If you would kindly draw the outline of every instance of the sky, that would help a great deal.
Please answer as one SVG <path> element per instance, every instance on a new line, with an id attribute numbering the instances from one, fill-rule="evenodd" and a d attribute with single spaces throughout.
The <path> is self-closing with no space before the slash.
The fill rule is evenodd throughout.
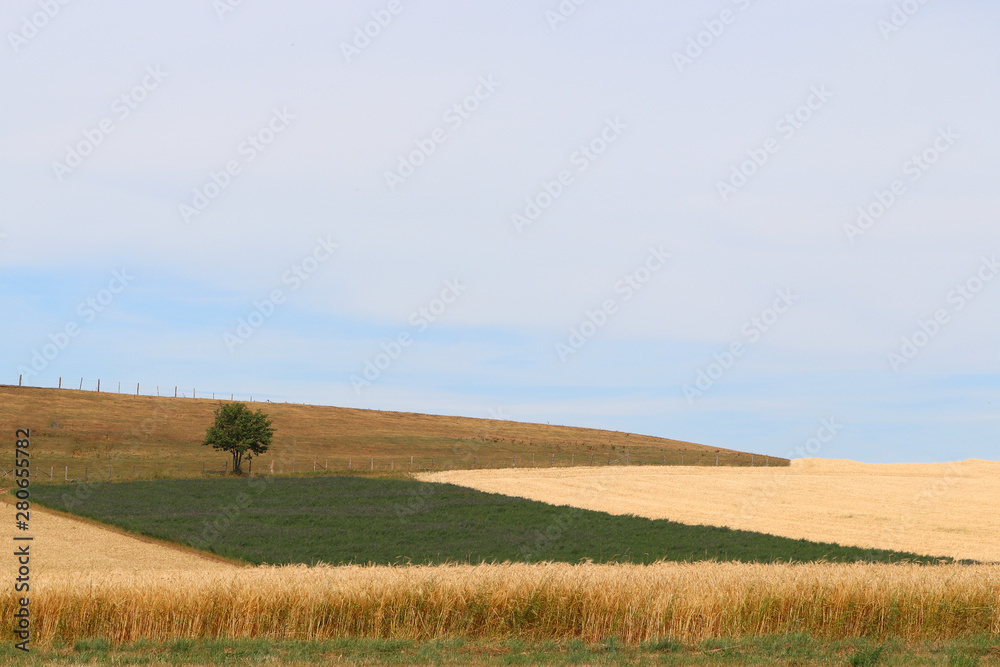
<path id="1" fill-rule="evenodd" d="M 8 0 L 0 10 L 0 82 L 0 281 L 1 383 L 120 391 L 270 400 L 586 426 L 660 436 L 775 456 L 847 458 L 874 463 L 996 459 L 1000 435 L 1000 263 L 1000 163 L 998 6 L 979 0 L 940 2 L 731 0 L 679 3 L 591 0 L 484 3 L 399 0 L 269 3 L 258 0 L 181 0 L 165 3 L 53 0 Z"/>

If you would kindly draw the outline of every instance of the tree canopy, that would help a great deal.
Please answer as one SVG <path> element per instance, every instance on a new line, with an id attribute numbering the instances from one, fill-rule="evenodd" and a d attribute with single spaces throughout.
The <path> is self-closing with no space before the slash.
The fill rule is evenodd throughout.
<path id="1" fill-rule="evenodd" d="M 215 422 L 207 431 L 203 445 L 210 445 L 216 450 L 229 452 L 232 457 L 234 473 L 240 473 L 243 460 L 251 461 L 254 455 L 260 455 L 267 451 L 271 443 L 274 430 L 271 426 L 271 422 L 262 410 L 252 411 L 242 402 L 222 404 L 215 410 Z"/>

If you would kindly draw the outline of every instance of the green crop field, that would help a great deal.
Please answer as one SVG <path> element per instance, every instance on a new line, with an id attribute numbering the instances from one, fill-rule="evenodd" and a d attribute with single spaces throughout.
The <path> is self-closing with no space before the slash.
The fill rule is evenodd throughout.
<path id="1" fill-rule="evenodd" d="M 734 560 L 748 562 L 810 561 L 939 561 L 917 555 L 809 542 L 717 527 L 698 526 L 556 506 L 450 485 L 410 480 L 336 476 L 137 481 L 88 485 L 52 485 L 35 487 L 32 498 L 47 506 L 76 513 L 138 533 L 182 543 L 253 564 L 319 563 L 415 563 L 531 561 L 577 561 L 650 563 L 659 560 Z"/>

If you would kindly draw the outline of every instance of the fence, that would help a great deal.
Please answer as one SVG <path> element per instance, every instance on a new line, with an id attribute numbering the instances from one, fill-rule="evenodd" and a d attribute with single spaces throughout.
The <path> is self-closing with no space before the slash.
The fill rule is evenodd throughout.
<path id="1" fill-rule="evenodd" d="M 243 473 L 262 475 L 417 472 L 478 469 L 652 466 L 685 466 L 766 467 L 776 464 L 784 466 L 783 460 L 754 454 L 671 452 L 660 455 L 624 453 L 604 455 L 591 454 L 521 453 L 500 452 L 492 454 L 476 454 L 460 456 L 342 456 L 317 459 L 277 459 L 244 461 Z M 40 463 L 29 468 L 33 479 L 52 482 L 77 482 L 98 479 L 105 481 L 124 481 L 136 479 L 211 477 L 230 474 L 230 462 L 228 458 L 224 463 L 209 466 L 207 461 L 178 463 L 170 465 L 126 462 L 44 465 Z M 0 479 L 13 478 L 14 469 L 7 470 L 0 465 Z"/>
<path id="2" fill-rule="evenodd" d="M 94 391 L 98 393 L 111 393 L 122 394 L 122 383 L 118 381 L 116 390 L 108 391 L 106 386 L 102 392 L 102 379 L 96 379 L 96 389 L 93 384 L 84 389 L 85 378 L 81 378 L 77 388 L 68 385 L 64 387 L 63 378 L 59 377 L 55 387 L 43 387 L 39 385 L 25 385 L 23 375 L 19 376 L 17 387 L 51 388 L 84 391 Z M 236 400 L 234 392 L 216 392 L 202 391 L 200 395 L 202 399 L 225 400 L 225 393 L 230 393 L 230 401 Z M 141 383 L 136 383 L 135 396 L 146 395 L 144 396 L 171 397 L 168 386 L 164 386 L 165 391 L 161 393 L 161 386 L 155 386 L 155 393 L 140 394 Z M 179 386 L 175 386 L 172 394 L 172 398 L 188 398 L 186 392 L 181 392 Z M 192 388 L 191 398 L 197 399 L 199 395 L 198 388 Z M 129 384 L 126 390 L 126 395 L 133 395 Z M 251 394 L 248 402 L 255 402 Z M 268 398 L 258 402 L 272 402 Z M 241 394 L 241 400 L 245 400 L 245 395 Z"/>

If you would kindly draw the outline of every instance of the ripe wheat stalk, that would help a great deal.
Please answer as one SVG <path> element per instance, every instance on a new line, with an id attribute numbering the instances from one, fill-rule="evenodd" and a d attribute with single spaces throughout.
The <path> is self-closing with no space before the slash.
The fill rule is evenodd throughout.
<path id="1" fill-rule="evenodd" d="M 917 639 L 945 639 L 984 634 L 1000 634 L 1000 566 L 943 566 L 840 564 L 751 564 L 706 562 L 689 564 L 611 565 L 557 563 L 423 566 L 265 567 L 227 571 L 143 573 L 40 574 L 33 583 L 31 597 L 32 624 L 38 643 L 98 636 L 114 643 L 143 639 L 224 638 L 322 639 L 348 637 L 428 639 L 442 637 L 600 640 L 614 636 L 627 643 L 669 637 L 685 641 L 802 632 L 829 639 L 859 636 Z M 9 635 L 16 594 L 9 590 L 0 594 L 0 628 Z"/>

